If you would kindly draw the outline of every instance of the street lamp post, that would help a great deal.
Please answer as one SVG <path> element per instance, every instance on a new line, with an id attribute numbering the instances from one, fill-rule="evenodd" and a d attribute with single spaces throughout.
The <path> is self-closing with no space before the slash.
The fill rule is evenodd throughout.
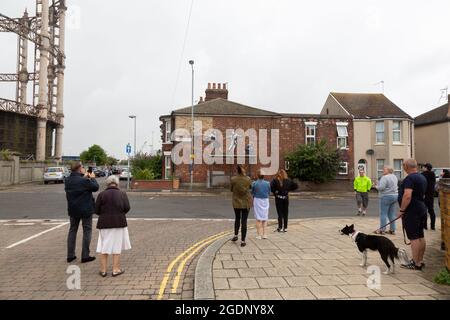
<path id="1" fill-rule="evenodd" d="M 134 151 L 133 153 L 135 157 L 136 155 L 136 118 L 138 118 L 134 115 L 130 115 L 129 117 L 130 119 L 134 119 Z"/>
<path id="2" fill-rule="evenodd" d="M 193 187 L 194 173 L 194 159 L 195 155 L 194 148 L 194 60 L 190 60 L 189 63 L 191 65 L 192 73 L 191 97 L 191 162 L 190 183 L 190 190 L 192 191 Z"/>

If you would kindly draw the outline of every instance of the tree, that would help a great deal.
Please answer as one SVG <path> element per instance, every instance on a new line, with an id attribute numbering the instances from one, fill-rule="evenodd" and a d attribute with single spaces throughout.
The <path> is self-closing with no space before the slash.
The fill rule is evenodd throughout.
<path id="1" fill-rule="evenodd" d="M 309 181 L 317 183 L 323 183 L 335 179 L 339 169 L 341 161 L 341 155 L 339 149 L 330 148 L 325 141 L 320 141 L 319 143 L 310 145 L 299 145 L 296 150 L 288 155 L 286 159 L 289 163 L 289 175 L 294 178 L 297 178 L 304 181 Z"/>
<path id="2" fill-rule="evenodd" d="M 106 153 L 103 148 L 102 148 L 98 145 L 94 144 L 86 150 L 81 153 L 80 156 L 80 160 L 85 163 L 88 162 L 95 162 L 96 164 L 101 166 L 106 164 L 108 157 Z"/>
<path id="3" fill-rule="evenodd" d="M 113 157 L 109 156 L 108 156 L 105 164 L 109 166 L 112 166 L 117 165 L 118 161 L 119 160 Z"/>

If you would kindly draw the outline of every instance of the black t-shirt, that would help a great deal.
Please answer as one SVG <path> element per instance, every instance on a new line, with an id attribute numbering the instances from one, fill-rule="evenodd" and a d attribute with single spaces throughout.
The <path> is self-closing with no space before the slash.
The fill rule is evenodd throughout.
<path id="1" fill-rule="evenodd" d="M 411 202 L 407 209 L 407 212 L 417 210 L 422 211 L 424 204 L 424 199 L 427 188 L 427 181 L 425 177 L 421 174 L 417 173 L 412 173 L 407 176 L 403 181 L 400 187 L 398 199 L 400 207 L 404 195 L 405 189 L 413 189 Z"/>

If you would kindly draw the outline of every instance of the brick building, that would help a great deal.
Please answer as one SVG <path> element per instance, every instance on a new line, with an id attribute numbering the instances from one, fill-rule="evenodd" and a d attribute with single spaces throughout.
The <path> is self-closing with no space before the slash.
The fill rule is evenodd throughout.
<path id="1" fill-rule="evenodd" d="M 250 176 L 254 175 L 259 168 L 266 168 L 270 166 L 254 155 L 266 144 L 269 151 L 267 154 L 273 163 L 278 163 L 280 168 L 286 168 L 285 156 L 301 144 L 317 142 L 324 139 L 332 146 L 342 149 L 343 163 L 337 179 L 350 181 L 354 178 L 353 147 L 353 127 L 352 118 L 348 116 L 337 116 L 306 114 L 282 114 L 251 107 L 228 100 L 228 91 L 225 84 L 209 84 L 205 92 L 205 99 L 201 98 L 199 104 L 194 106 L 194 123 L 199 126 L 195 130 L 201 150 L 212 143 L 211 138 L 215 141 L 223 138 L 224 144 L 223 154 L 214 155 L 214 160 L 222 160 L 223 164 L 195 164 L 193 181 L 198 186 L 210 186 L 227 185 L 230 177 L 235 173 L 237 161 L 245 162 L 245 166 Z M 189 138 L 176 134 L 181 129 L 185 129 L 188 133 L 192 132 L 191 113 L 191 106 L 173 111 L 170 115 L 161 116 L 163 163 L 163 179 L 169 179 L 174 176 L 179 177 L 182 185 L 190 182 L 190 165 L 186 163 L 175 165 L 171 160 L 172 151 L 180 142 L 189 145 L 193 142 Z M 236 137 L 226 132 L 241 129 L 247 134 L 252 128 L 259 134 L 261 129 L 267 130 L 267 140 L 261 138 L 256 142 L 245 134 L 240 136 L 241 142 L 246 141 L 230 153 L 229 148 Z M 272 136 L 276 137 L 274 128 L 279 131 L 279 148 L 271 150 Z M 201 158 L 200 152 L 194 159 Z M 217 137 L 216 131 L 222 134 Z M 233 164 L 226 163 L 233 160 Z"/>

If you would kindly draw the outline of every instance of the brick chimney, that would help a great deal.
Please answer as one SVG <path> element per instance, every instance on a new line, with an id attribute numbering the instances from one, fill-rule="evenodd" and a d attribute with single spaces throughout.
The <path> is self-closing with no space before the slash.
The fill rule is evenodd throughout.
<path id="1" fill-rule="evenodd" d="M 226 83 L 220 84 L 222 83 L 208 83 L 208 87 L 205 91 L 205 102 L 216 99 L 221 98 L 227 100 L 228 98 L 228 92 L 227 85 Z"/>

